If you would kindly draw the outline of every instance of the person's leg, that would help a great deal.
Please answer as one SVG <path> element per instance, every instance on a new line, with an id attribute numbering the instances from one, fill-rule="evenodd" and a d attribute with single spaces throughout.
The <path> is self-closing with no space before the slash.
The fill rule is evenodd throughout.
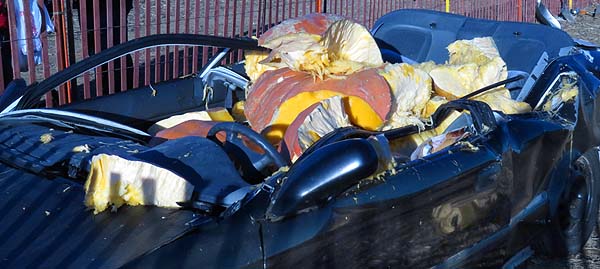
<path id="1" fill-rule="evenodd" d="M 11 52 L 9 39 L 9 35 L 8 31 L 4 30 L 0 30 L 0 45 L 2 66 L 4 87 L 6 87 L 13 79 L 13 73 L 11 57 Z"/>
<path id="2" fill-rule="evenodd" d="M 2 73 L 5 88 L 13 78 L 13 72 L 11 60 L 10 38 L 8 21 L 8 17 L 6 5 L 5 0 L 0 0 L 0 48 L 1 52 L 0 54 L 3 72 Z"/>

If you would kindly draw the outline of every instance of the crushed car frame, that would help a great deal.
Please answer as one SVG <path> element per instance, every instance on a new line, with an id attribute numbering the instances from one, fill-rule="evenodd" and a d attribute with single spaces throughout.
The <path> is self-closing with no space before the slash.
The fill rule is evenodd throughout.
<path id="1" fill-rule="evenodd" d="M 192 137 L 171 140 L 153 147 L 151 136 L 144 131 L 154 122 L 176 114 L 218 106 L 231 106 L 232 98 L 243 96 L 247 81 L 241 63 L 225 67 L 218 64 L 228 52 L 239 49 L 259 49 L 254 40 L 188 35 L 162 35 L 143 38 L 113 47 L 82 61 L 36 85 L 7 90 L 0 103 L 0 247 L 1 267 L 174 267 L 245 267 L 250 268 L 325 267 L 354 268 L 377 267 L 432 267 L 441 268 L 505 266 L 511 269 L 535 253 L 559 257 L 579 251 L 596 225 L 599 193 L 600 98 L 600 53 L 597 47 L 577 45 L 565 32 L 541 25 L 483 20 L 426 10 L 398 10 L 380 18 L 371 31 L 387 61 L 444 62 L 447 58 L 446 46 L 456 40 L 491 35 L 508 67 L 510 81 L 503 81 L 515 99 L 529 103 L 534 111 L 510 116 L 490 109 L 487 104 L 464 97 L 441 106 L 433 116 L 432 129 L 452 111 L 466 111 L 453 125 L 466 128 L 472 135 L 437 152 L 414 160 L 396 160 L 395 166 L 374 177 L 381 169 L 381 160 L 393 158 L 389 151 L 390 143 L 421 130 L 413 126 L 379 132 L 369 132 L 350 127 L 339 129 L 320 139 L 292 165 L 265 144 L 262 138 L 241 123 L 216 124 L 208 138 Z M 43 94 L 95 67 L 136 50 L 162 45 L 206 45 L 226 47 L 197 75 L 51 109 L 37 108 Z M 147 206 L 127 207 L 94 215 L 83 205 L 83 186 L 93 155 L 108 153 L 144 160 L 172 169 L 194 185 L 194 199 L 181 203 L 182 209 L 172 209 Z M 278 170 L 258 181 L 246 179 L 239 174 L 240 160 L 256 166 L 267 161 Z M 261 154 L 247 150 L 236 134 L 248 137 L 264 148 Z M 225 144 L 213 136 L 220 131 L 228 134 Z M 213 90 L 212 99 L 203 98 L 208 84 Z M 181 158 L 191 148 L 194 158 Z M 575 95 L 566 93 L 575 86 L 578 90 Z"/>

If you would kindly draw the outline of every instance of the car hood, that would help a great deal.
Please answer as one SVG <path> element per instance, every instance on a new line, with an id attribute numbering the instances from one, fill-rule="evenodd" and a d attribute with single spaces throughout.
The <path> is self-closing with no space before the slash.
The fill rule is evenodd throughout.
<path id="1" fill-rule="evenodd" d="M 138 257 L 151 252 L 189 232 L 197 221 L 211 221 L 208 217 L 196 215 L 189 211 L 150 207 L 122 207 L 118 213 L 106 212 L 95 215 L 86 209 L 83 203 L 84 193 L 81 185 L 60 178 L 48 179 L 0 164 L 0 220 L 0 267 L 5 268 L 15 267 L 58 268 L 72 267 L 76 268 L 91 267 L 113 268 L 121 266 Z"/>

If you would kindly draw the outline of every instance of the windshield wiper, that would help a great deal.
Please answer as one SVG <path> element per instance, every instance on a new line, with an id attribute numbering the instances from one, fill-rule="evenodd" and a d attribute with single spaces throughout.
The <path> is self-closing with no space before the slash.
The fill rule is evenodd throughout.
<path id="1" fill-rule="evenodd" d="M 463 96 L 464 97 L 462 97 L 458 99 L 466 100 L 476 96 L 487 91 L 494 89 L 500 86 L 524 79 L 525 77 L 526 76 L 520 74 L 520 75 L 515 76 L 495 83 L 491 84 L 480 89 Z"/>

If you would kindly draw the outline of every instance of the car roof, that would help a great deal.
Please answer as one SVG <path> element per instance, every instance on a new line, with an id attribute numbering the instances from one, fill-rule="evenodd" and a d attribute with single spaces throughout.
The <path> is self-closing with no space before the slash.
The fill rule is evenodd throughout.
<path id="1" fill-rule="evenodd" d="M 561 49 L 573 46 L 573 39 L 563 31 L 539 24 L 496 21 L 471 18 L 459 15 L 430 10 L 402 9 L 387 14 L 376 21 L 372 31 L 376 39 L 393 47 L 405 56 L 418 62 L 431 61 L 438 63 L 444 63 L 448 58 L 447 46 L 454 41 L 464 39 L 472 39 L 476 37 L 489 36 L 493 37 L 501 56 L 505 61 L 509 70 L 518 70 L 530 72 L 535 66 L 545 51 L 551 60 L 558 57 Z"/>

